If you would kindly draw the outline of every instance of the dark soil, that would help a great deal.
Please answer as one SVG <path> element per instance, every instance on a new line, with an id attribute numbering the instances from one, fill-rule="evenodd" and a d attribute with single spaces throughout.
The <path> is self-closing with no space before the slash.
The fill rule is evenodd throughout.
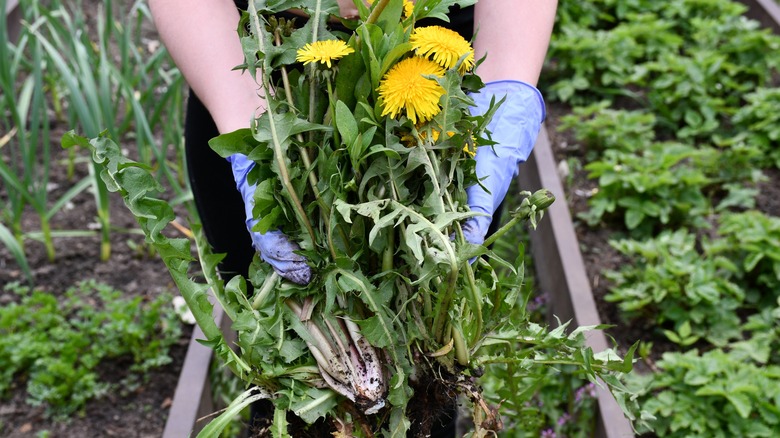
<path id="1" fill-rule="evenodd" d="M 407 414 L 412 426 L 406 436 L 417 438 L 436 436 L 453 436 L 457 415 L 457 388 L 456 377 L 441 370 L 434 372 L 426 368 L 427 372 L 416 380 L 410 380 L 410 385 L 415 395 L 410 401 L 407 407 Z M 381 436 L 380 430 L 387 427 L 390 411 L 386 408 L 373 418 L 363 417 L 359 412 L 352 410 L 355 420 L 353 424 L 341 424 L 331 419 L 321 419 L 311 425 L 307 424 L 293 414 L 288 412 L 287 420 L 289 424 L 288 429 L 290 435 L 296 438 L 324 438 L 331 437 L 337 431 L 347 434 L 361 428 L 367 436 Z M 272 403 L 258 405 L 257 409 L 259 414 L 253 420 L 249 436 L 253 438 L 268 438 L 272 436 L 270 431 L 273 412 Z M 449 434 L 438 435 L 445 430 L 452 430 Z M 376 425 L 383 422 L 383 425 Z"/>
<path id="2" fill-rule="evenodd" d="M 588 179 L 586 171 L 577 165 L 569 167 L 570 175 L 562 179 L 575 230 L 598 311 L 602 323 L 616 326 L 604 331 L 616 340 L 619 350 L 624 351 L 637 341 L 653 341 L 651 360 L 656 360 L 666 351 L 679 350 L 679 346 L 667 340 L 652 321 L 628 321 L 620 317 L 621 313 L 616 304 L 605 301 L 604 297 L 609 291 L 609 283 L 601 274 L 606 271 L 617 270 L 629 260 L 608 244 L 609 240 L 624 237 L 623 231 L 604 225 L 593 227 L 578 219 L 578 214 L 588 211 L 588 197 L 597 186 L 596 181 Z M 550 139 L 552 149 L 557 163 L 572 160 L 584 165 L 586 152 L 570 132 L 558 130 L 560 116 L 570 113 L 570 108 L 558 102 L 547 102 L 547 117 L 545 123 Z M 758 184 L 759 194 L 756 200 L 756 209 L 774 216 L 780 216 L 780 170 L 768 169 L 763 171 L 767 179 Z"/>

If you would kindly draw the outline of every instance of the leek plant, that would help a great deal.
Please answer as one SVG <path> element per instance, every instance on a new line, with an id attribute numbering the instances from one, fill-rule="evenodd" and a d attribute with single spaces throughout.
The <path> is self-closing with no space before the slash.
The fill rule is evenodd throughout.
<path id="1" fill-rule="evenodd" d="M 52 217 L 68 202 L 87 186 L 88 180 L 84 179 L 78 182 L 51 204 L 48 195 L 51 160 L 50 148 L 51 138 L 48 115 L 50 107 L 45 95 L 49 83 L 45 69 L 46 55 L 42 45 L 32 37 L 28 30 L 23 30 L 17 43 L 13 44 L 8 40 L 5 19 L 0 25 L 0 87 L 2 93 L 0 111 L 8 115 L 3 121 L 7 139 L 0 145 L 8 160 L 0 160 L 0 178 L 8 190 L 1 202 L 3 222 L 10 225 L 2 234 L 4 244 L 9 247 L 28 278 L 31 274 L 24 254 L 24 233 L 21 226 L 22 215 L 26 206 L 32 207 L 39 217 L 43 242 L 50 260 L 54 260 L 55 254 L 50 223 Z M 11 242 L 9 233 L 16 242 Z"/>
<path id="2" fill-rule="evenodd" d="M 51 230 L 50 221 L 71 199 L 91 187 L 96 201 L 101 240 L 101 260 L 110 256 L 110 235 L 109 194 L 94 165 L 90 161 L 90 175 L 75 181 L 65 193 L 52 200 L 49 191 L 51 166 L 60 164 L 52 162 L 50 126 L 56 121 L 64 121 L 95 137 L 104 129 L 114 137 L 135 145 L 134 153 L 140 161 L 153 166 L 157 175 L 173 189 L 178 204 L 191 198 L 184 177 L 183 152 L 183 80 L 164 49 L 155 41 L 144 40 L 143 28 L 151 19 L 147 6 L 140 0 L 117 12 L 113 1 L 102 2 L 95 28 L 91 29 L 80 5 L 70 8 L 60 1 L 23 0 L 19 6 L 24 14 L 24 26 L 16 42 L 9 42 L 5 19 L 0 24 L 0 112 L 8 116 L 3 118 L 0 145 L 4 158 L 0 163 L 0 180 L 7 189 L 0 201 L 3 229 L 0 235 L 0 242 L 9 249 L 27 277 L 31 276 L 24 250 L 26 238 L 43 241 L 50 261 L 56 257 L 53 237 L 94 236 L 91 230 Z M 39 218 L 40 231 L 22 229 L 22 216 L 30 206 Z M 67 174 L 72 177 L 77 156 L 74 148 L 69 153 Z"/>

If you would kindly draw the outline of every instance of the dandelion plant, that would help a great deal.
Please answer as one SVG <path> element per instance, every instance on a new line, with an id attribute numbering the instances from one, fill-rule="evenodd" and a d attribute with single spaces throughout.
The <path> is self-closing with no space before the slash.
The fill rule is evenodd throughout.
<path id="1" fill-rule="evenodd" d="M 467 207 L 465 188 L 479 182 L 475 174 L 475 149 L 494 146 L 485 130 L 500 101 L 483 116 L 472 115 L 469 93 L 481 88 L 471 45 L 459 35 L 441 28 L 416 27 L 417 21 L 427 17 L 442 18 L 450 6 L 474 1 L 420 0 L 413 4 L 399 0 L 376 0 L 369 9 L 358 3 L 359 18 L 345 22 L 353 32 L 346 34 L 329 29 L 329 18 L 339 13 L 335 0 L 314 0 L 295 3 L 309 18 L 293 25 L 272 15 L 289 6 L 287 2 L 250 1 L 238 29 L 246 58 L 243 66 L 256 80 L 269 108 L 246 128 L 214 138 L 209 145 L 224 158 L 240 152 L 256 162 L 247 179 L 257 185 L 252 212 L 258 220 L 255 231 L 280 230 L 299 244 L 315 274 L 307 286 L 284 281 L 256 256 L 247 278 L 219 279 L 213 271 L 217 260 L 205 248 L 200 255 L 213 293 L 238 332 L 237 350 L 229 349 L 211 321 L 211 304 L 205 299 L 205 287 L 187 278 L 188 247 L 164 237 L 160 231 L 171 218 L 159 201 L 146 201 L 153 188 L 140 184 L 142 169 L 121 156 L 106 137 L 89 140 L 72 135 L 68 141 L 93 148 L 93 158 L 104 165 L 108 187 L 121 191 L 153 242 L 166 247 L 161 253 L 211 345 L 234 372 L 248 384 L 257 384 L 276 407 L 273 429 L 282 437 L 289 433 L 284 413 L 290 410 L 308 424 L 323 418 L 339 436 L 403 436 L 427 433 L 434 406 L 426 403 L 426 388 L 432 384 L 447 394 L 462 394 L 470 401 L 478 437 L 501 429 L 500 410 L 483 400 L 476 378 L 491 367 L 514 363 L 531 378 L 534 368 L 562 364 L 580 365 L 587 379 L 602 378 L 618 395 L 625 394 L 618 375 L 631 369 L 632 348 L 625 359 L 584 348 L 583 327 L 567 334 L 563 325 L 551 331 L 523 320 L 510 320 L 511 308 L 524 305 L 522 260 L 504 261 L 487 247 L 466 242 L 460 224 L 478 214 Z M 547 190 L 525 193 L 510 222 L 490 239 L 498 239 L 512 224 L 535 223 L 554 199 Z M 258 391 L 248 391 L 234 405 L 241 406 Z M 247 281 L 254 286 L 255 296 L 247 294 Z M 496 266 L 511 275 L 498 276 Z"/>

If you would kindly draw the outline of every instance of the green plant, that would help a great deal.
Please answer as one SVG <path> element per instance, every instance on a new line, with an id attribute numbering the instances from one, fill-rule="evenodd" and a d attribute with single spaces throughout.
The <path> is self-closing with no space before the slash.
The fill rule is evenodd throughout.
<path id="1" fill-rule="evenodd" d="M 744 96 L 747 104 L 738 110 L 732 117 L 732 122 L 737 130 L 741 130 L 739 137 L 745 141 L 760 148 L 764 152 L 765 158 L 776 167 L 780 167 L 780 153 L 777 146 L 780 142 L 780 116 L 777 110 L 780 106 L 780 88 L 771 88 L 759 87 Z"/>
<path id="2" fill-rule="evenodd" d="M 711 201 L 716 194 L 727 193 L 717 208 L 734 207 L 744 208 L 753 204 L 753 198 L 744 195 L 756 192 L 748 186 L 762 179 L 763 175 L 754 168 L 759 152 L 752 147 L 734 147 L 723 149 L 677 143 L 652 143 L 631 151 L 612 149 L 606 150 L 600 158 L 592 161 L 585 166 L 589 178 L 598 180 L 599 188 L 589 201 L 589 211 L 579 215 L 591 225 L 612 217 L 622 218 L 627 229 L 639 235 L 657 232 L 661 226 L 690 226 L 704 228 L 710 226 L 705 218 L 713 208 Z"/>
<path id="3" fill-rule="evenodd" d="M 67 290 L 61 301 L 50 293 L 10 283 L 5 289 L 16 294 L 16 300 L 0 309 L 0 395 L 5 395 L 14 381 L 26 382 L 29 404 L 44 405 L 49 416 L 68 416 L 82 408 L 88 400 L 100 397 L 110 390 L 117 389 L 116 385 L 101 380 L 98 370 L 105 361 L 127 358 L 132 363 L 119 385 L 129 385 L 152 369 L 171 362 L 168 353 L 169 347 L 180 337 L 180 326 L 166 295 L 145 303 L 141 297 L 127 299 L 122 297 L 122 292 L 93 281 L 85 281 Z"/>
<path id="4" fill-rule="evenodd" d="M 498 435 L 506 437 L 588 436 L 594 433 L 596 427 L 595 404 L 596 383 L 588 382 L 575 366 L 557 365 L 537 369 L 532 377 L 515 364 L 505 364 L 494 368 L 480 379 L 487 400 L 501 404 L 505 432 Z"/>
<path id="5" fill-rule="evenodd" d="M 636 21 L 624 22 L 608 30 L 595 30 L 577 26 L 563 26 L 556 35 L 551 45 L 550 55 L 555 67 L 544 81 L 555 81 L 550 86 L 548 96 L 565 102 L 582 103 L 594 100 L 606 99 L 611 100 L 620 96 L 628 97 L 637 102 L 642 102 L 642 96 L 625 88 L 637 70 L 644 62 L 657 56 L 658 52 L 676 50 L 682 43 L 682 38 L 670 31 L 671 23 L 650 14 L 642 14 L 634 17 Z"/>
<path id="6" fill-rule="evenodd" d="M 760 30 L 757 22 L 743 19 L 744 7 L 728 0 L 673 2 L 665 8 L 651 1 L 603 2 L 588 7 L 564 5 L 559 6 L 558 31 L 554 33 L 551 44 L 549 70 L 543 78 L 548 97 L 584 105 L 599 100 L 618 101 L 632 108 L 638 106 L 646 108 L 658 116 L 658 125 L 665 137 L 704 139 L 715 133 L 724 134 L 730 127 L 725 123 L 742 105 L 742 95 L 758 86 L 767 84 L 780 65 L 780 38 L 765 30 Z M 591 9 L 587 18 L 575 15 L 577 9 Z"/>
<path id="7" fill-rule="evenodd" d="M 589 210 L 580 216 L 591 225 L 596 225 L 609 214 L 616 214 L 619 219 L 623 219 L 626 229 L 646 234 L 661 225 L 691 224 L 697 226 L 707 226 L 703 219 L 711 207 L 703 189 L 714 182 L 705 171 L 694 164 L 702 161 L 706 154 L 718 154 L 715 150 L 706 151 L 678 143 L 653 143 L 635 152 L 623 152 L 615 149 L 607 150 L 601 159 L 585 165 L 589 178 L 598 179 L 599 189 L 589 201 Z"/>
<path id="8" fill-rule="evenodd" d="M 735 312 L 744 303 L 745 293 L 736 281 L 738 268 L 731 259 L 716 254 L 702 253 L 697 249 L 696 236 L 684 230 L 661 232 L 657 237 L 643 241 L 631 240 L 610 241 L 610 244 L 633 261 L 617 271 L 609 271 L 604 273 L 611 283 L 610 291 L 604 300 L 617 303 L 627 320 L 643 319 L 660 328 L 669 327 L 665 334 L 671 340 L 682 345 L 690 345 L 701 337 L 716 345 L 724 345 L 728 340 L 739 336 L 739 319 Z"/>
<path id="9" fill-rule="evenodd" d="M 780 218 L 774 217 L 758 211 L 753 210 L 744 212 L 722 214 L 719 218 L 718 234 L 723 238 L 712 242 L 708 248 L 709 252 L 719 254 L 734 260 L 740 270 L 740 279 L 751 292 L 751 303 L 771 301 L 779 295 L 776 291 L 780 288 L 780 234 Z"/>
<path id="10" fill-rule="evenodd" d="M 66 237 L 76 234 L 95 234 L 91 231 L 50 230 L 50 220 L 73 198 L 91 186 L 97 205 L 102 238 L 101 257 L 106 259 L 110 253 L 109 238 L 108 194 L 96 172 L 76 182 L 57 199 L 50 199 L 49 174 L 52 166 L 51 153 L 50 126 L 63 119 L 94 135 L 106 127 L 116 137 L 136 143 L 136 152 L 141 161 L 153 166 L 174 191 L 177 203 L 189 199 L 182 162 L 182 113 L 183 87 L 180 73 L 173 67 L 165 50 L 146 53 L 146 46 L 141 37 L 141 29 L 150 19 L 148 10 L 141 0 L 116 12 L 112 1 L 102 2 L 96 13 L 96 28 L 92 29 L 82 9 L 56 1 L 23 0 L 20 9 L 24 13 L 24 26 L 16 44 L 7 40 L 6 22 L 0 23 L 0 112 L 9 116 L 1 122 L 6 134 L 1 137 L 0 142 L 9 159 L 0 161 L 0 179 L 10 189 L 0 202 L 0 211 L 6 231 L 0 237 L 30 278 L 24 254 L 25 238 L 43 241 L 50 261 L 55 258 L 54 237 Z M 33 208 L 40 221 L 40 232 L 22 229 L 21 218 L 27 206 Z M 176 163 L 169 163 L 168 145 L 174 145 Z M 71 176 L 76 153 L 72 150 L 67 165 Z M 163 146 L 156 148 L 161 134 Z M 8 232 L 17 242 L 9 241 Z"/>
<path id="11" fill-rule="evenodd" d="M 0 142 L 7 153 L 7 159 L 0 160 L 0 179 L 8 189 L 0 203 L 0 214 L 7 227 L 3 224 L 2 242 L 11 249 L 18 263 L 24 269 L 29 281 L 32 277 L 24 253 L 24 234 L 22 228 L 22 216 L 26 206 L 32 207 L 39 217 L 43 243 L 50 261 L 54 259 L 55 253 L 50 225 L 51 218 L 70 200 L 89 185 L 89 178 L 79 181 L 58 199 L 50 203 L 48 182 L 51 163 L 50 144 L 51 140 L 48 113 L 51 108 L 45 97 L 46 90 L 50 88 L 51 80 L 46 68 L 46 53 L 42 45 L 32 37 L 28 30 L 23 31 L 15 45 L 7 39 L 6 20 L 2 19 L 0 30 L 0 112 L 6 114 L 1 125 L 8 134 Z M 37 4 L 27 11 L 29 19 L 40 11 Z M 13 243 L 8 233 L 17 241 Z"/>
<path id="12" fill-rule="evenodd" d="M 569 130 L 573 131 L 575 138 L 586 146 L 590 155 L 596 155 L 610 149 L 615 149 L 627 152 L 639 151 L 652 144 L 655 138 L 654 126 L 656 122 L 654 114 L 641 110 L 633 110 L 613 109 L 609 101 L 604 101 L 582 107 L 574 107 L 571 113 L 560 118 L 559 131 Z"/>
<path id="13" fill-rule="evenodd" d="M 559 436 L 575 436 L 591 434 L 595 429 L 595 384 L 587 381 L 578 368 L 570 365 L 551 366 L 536 370 L 539 374 L 529 378 L 524 370 L 511 362 L 486 368 L 479 380 L 484 391 L 486 400 L 500 405 L 504 431 L 498 436 L 539 436 L 543 433 L 555 433 Z M 519 301 L 509 318 L 515 320 L 527 320 L 532 323 L 543 325 L 548 317 L 544 296 L 540 294 L 536 285 L 533 259 L 527 258 L 521 266 L 525 275 Z M 529 233 L 522 227 L 515 227 L 502 238 L 495 242 L 492 250 L 505 260 L 517 259 L 521 261 L 524 249 L 529 243 Z M 511 272 L 505 268 L 498 268 L 495 273 L 506 281 L 511 281 Z M 502 349 L 527 349 L 522 343 L 514 347 L 508 344 L 497 348 L 495 354 L 500 355 Z M 540 344 L 533 348 L 543 350 L 544 346 Z M 515 203 L 523 201 L 519 196 Z M 520 249 L 515 245 L 520 241 Z M 509 193 L 517 193 L 511 189 Z"/>
<path id="14" fill-rule="evenodd" d="M 640 396 L 640 402 L 645 409 L 657 418 L 651 423 L 658 436 L 675 437 L 702 436 L 713 437 L 773 437 L 780 426 L 780 401 L 777 396 L 780 392 L 780 366 L 766 365 L 748 360 L 741 354 L 716 349 L 702 353 L 694 349 L 684 353 L 665 353 L 660 361 L 656 363 L 660 372 L 642 377 L 632 376 L 633 383 L 646 388 Z"/>

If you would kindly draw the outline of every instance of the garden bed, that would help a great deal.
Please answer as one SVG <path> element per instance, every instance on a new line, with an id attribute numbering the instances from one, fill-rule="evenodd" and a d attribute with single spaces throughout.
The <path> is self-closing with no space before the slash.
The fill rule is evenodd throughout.
<path id="1" fill-rule="evenodd" d="M 40 218 L 27 205 L 21 217 L 21 229 L 26 233 L 25 252 L 35 290 L 56 298 L 62 308 L 69 290 L 86 279 L 120 292 L 121 301 L 138 302 L 141 307 L 161 297 L 173 296 L 177 291 L 161 260 L 148 248 L 132 214 L 124 205 L 120 196 L 111 194 L 109 204 L 111 227 L 110 239 L 111 257 L 101 262 L 101 244 L 96 216 L 95 198 L 88 190 L 84 190 L 51 215 L 55 260 L 50 262 L 45 245 L 34 235 L 41 229 Z M 84 407 L 64 420 L 56 420 L 46 415 L 46 406 L 32 406 L 28 403 L 27 382 L 29 375 L 15 375 L 4 398 L 0 399 L 0 435 L 10 437 L 55 436 L 60 437 L 117 436 L 157 437 L 162 435 L 192 333 L 191 326 L 182 325 L 181 334 L 169 351 L 170 363 L 154 368 L 139 380 L 125 380 L 134 361 L 126 355 L 102 361 L 96 370 L 99 380 L 110 384 L 109 391 L 99 398 L 88 401 Z M 60 139 L 66 131 L 76 128 L 67 117 L 69 106 L 64 104 L 65 114 L 46 113 L 46 131 L 51 144 L 36 147 L 50 150 L 51 160 L 46 181 L 49 203 L 62 198 L 75 183 L 89 174 L 89 156 L 82 150 L 72 156 L 60 146 Z M 20 297 L 13 292 L 4 290 L 6 285 L 16 282 L 25 283 L 25 272 L 5 245 L 0 245 L 0 307 L 20 303 Z M 12 42 L 23 30 L 21 20 L 23 11 L 18 1 L 10 0 L 5 3 L 4 16 Z M 16 143 L 23 130 L 2 133 L 3 161 L 16 170 L 19 163 L 15 161 L 11 165 L 11 156 L 18 159 Z M 94 28 L 97 15 L 105 6 L 104 2 L 91 2 L 85 9 Z M 0 182 L 0 199 L 6 204 L 14 189 Z M 88 305 L 97 297 L 88 293 L 80 294 L 76 299 Z M 40 132 L 41 127 L 31 123 L 25 129 Z M 54 81 L 57 75 L 52 68 L 48 73 Z M 126 147 L 132 150 L 134 143 L 131 139 Z M 73 174 L 69 173 L 68 164 L 73 164 Z"/>
<path id="2" fill-rule="evenodd" d="M 588 178 L 588 172 L 580 167 L 573 168 L 567 163 L 573 159 L 580 164 L 586 162 L 588 150 L 574 136 L 571 130 L 560 129 L 561 118 L 572 113 L 572 107 L 560 102 L 552 101 L 547 103 L 547 118 L 533 157 L 529 162 L 533 170 L 542 168 L 537 162 L 540 158 L 551 161 L 540 178 L 532 174 L 522 176 L 525 186 L 530 188 L 559 186 L 560 192 L 554 192 L 557 199 L 566 203 L 556 202 L 557 208 L 550 211 L 551 221 L 556 221 L 555 216 L 573 218 L 571 232 L 567 228 L 564 241 L 559 244 L 563 247 L 562 253 L 573 259 L 583 259 L 585 271 L 583 278 L 576 274 L 577 281 L 576 286 L 582 293 L 592 289 L 598 312 L 596 320 L 587 309 L 582 317 L 590 324 L 596 321 L 617 325 L 614 329 L 606 331 L 624 348 L 643 338 L 649 327 L 629 327 L 621 319 L 616 305 L 605 301 L 604 296 L 608 293 L 609 283 L 601 274 L 606 271 L 616 270 L 629 261 L 609 244 L 609 240 L 626 234 L 624 229 L 604 224 L 597 227 L 590 227 L 577 216 L 588 212 L 588 199 L 598 188 L 597 180 Z M 757 183 L 756 209 L 772 216 L 780 216 L 780 170 L 773 168 L 762 169 L 766 179 Z M 750 8 L 746 15 L 780 34 L 780 6 L 773 0 L 745 0 L 745 4 Z M 564 304 L 558 315 L 573 315 L 579 323 L 578 315 Z M 542 255 L 547 245 L 536 245 L 534 256 Z M 564 166 L 567 170 L 562 182 L 561 170 Z M 656 345 L 662 351 L 673 346 Z M 540 275 L 540 281 L 550 276 Z"/>
<path id="3" fill-rule="evenodd" d="M 732 332 L 734 343 L 712 344 L 703 337 L 686 333 L 688 326 L 673 327 L 668 318 L 662 326 L 652 318 L 665 315 L 662 311 L 654 313 L 652 308 L 632 317 L 615 301 L 614 288 L 616 283 L 605 272 L 621 272 L 631 265 L 654 266 L 652 250 L 647 249 L 649 255 L 644 259 L 637 253 L 634 258 L 625 255 L 609 242 L 638 235 L 631 232 L 623 222 L 622 209 L 612 215 L 607 214 L 595 225 L 588 225 L 585 215 L 592 214 L 591 198 L 601 191 L 617 189 L 599 186 L 598 178 L 588 177 L 595 168 L 585 169 L 584 166 L 599 159 L 606 161 L 603 149 L 599 149 L 599 141 L 620 144 L 621 135 L 637 134 L 630 140 L 641 145 L 636 155 L 641 156 L 644 150 L 656 151 L 639 142 L 651 131 L 630 130 L 639 126 L 638 115 L 642 110 L 659 118 L 667 117 L 664 122 L 675 116 L 673 105 L 662 107 L 678 98 L 681 105 L 693 105 L 688 107 L 694 110 L 679 122 L 682 129 L 677 132 L 668 132 L 654 124 L 654 128 L 665 134 L 652 140 L 670 144 L 669 155 L 671 156 L 680 150 L 670 145 L 677 142 L 694 142 L 704 148 L 711 142 L 719 141 L 723 151 L 728 152 L 729 145 L 739 144 L 741 133 L 755 134 L 751 128 L 740 132 L 728 133 L 732 124 L 737 125 L 741 121 L 737 118 L 732 122 L 731 113 L 719 114 L 723 131 L 718 131 L 721 137 L 711 141 L 706 136 L 706 117 L 710 116 L 705 107 L 704 117 L 698 119 L 696 113 L 700 108 L 690 102 L 703 102 L 706 96 L 717 95 L 720 86 L 730 86 L 712 79 L 718 72 L 717 65 L 709 64 L 713 68 L 704 75 L 704 80 L 711 81 L 710 85 L 704 85 L 700 89 L 683 88 L 686 80 L 690 85 L 701 81 L 693 80 L 700 65 L 691 60 L 687 71 L 692 76 L 674 79 L 673 73 L 664 71 L 664 61 L 669 59 L 659 57 L 660 63 L 649 63 L 642 67 L 651 69 L 658 68 L 659 78 L 668 79 L 668 82 L 658 79 L 657 82 L 647 81 L 657 87 L 651 92 L 637 87 L 625 88 L 614 95 L 610 87 L 635 73 L 640 79 L 647 71 L 629 69 L 623 70 L 632 63 L 623 64 L 620 53 L 647 61 L 642 55 L 654 60 L 651 56 L 661 50 L 659 47 L 673 40 L 665 40 L 665 26 L 674 26 L 672 18 L 683 9 L 677 2 L 665 18 L 669 18 L 669 23 L 650 19 L 650 10 L 647 16 L 634 16 L 619 7 L 611 12 L 624 13 L 625 22 L 611 22 L 599 27 L 595 17 L 591 23 L 583 20 L 585 29 L 589 23 L 594 29 L 583 30 L 579 39 L 570 38 L 562 50 L 580 54 L 581 57 L 566 66 L 579 72 L 598 72 L 590 78 L 587 73 L 583 73 L 582 78 L 590 82 L 587 87 L 577 88 L 580 85 L 569 83 L 574 87 L 567 90 L 574 90 L 574 99 L 579 99 L 580 105 L 571 102 L 572 94 L 564 98 L 564 103 L 551 97 L 562 90 L 559 82 L 548 93 L 548 115 L 545 130 L 542 135 L 549 137 L 551 150 L 549 152 L 552 164 L 546 171 L 550 173 L 542 176 L 541 183 L 536 180 L 536 175 L 523 176 L 527 187 L 561 185 L 561 192 L 554 192 L 559 201 L 565 203 L 558 211 L 550 210 L 551 221 L 539 228 L 555 223 L 554 217 L 564 206 L 567 211 L 565 216 L 573 218 L 570 229 L 559 234 L 564 241 L 561 246 L 567 257 L 583 261 L 583 271 L 575 274 L 576 282 L 572 282 L 578 293 L 587 294 L 595 302 L 596 318 L 589 321 L 600 321 L 615 326 L 604 332 L 614 338 L 622 350 L 641 340 L 639 351 L 642 359 L 635 364 L 635 375 L 652 377 L 658 384 L 651 392 L 642 393 L 641 402 L 667 406 L 663 416 L 667 429 L 657 435 L 666 436 L 673 433 L 668 428 L 669 421 L 677 421 L 677 428 L 699 427 L 707 414 L 703 412 L 717 412 L 713 419 L 722 422 L 725 417 L 730 424 L 727 426 L 734 436 L 777 429 L 771 418 L 758 421 L 760 425 L 750 432 L 747 432 L 760 416 L 756 403 L 738 407 L 740 401 L 729 398 L 730 391 L 741 391 L 736 389 L 725 389 L 720 393 L 711 388 L 735 388 L 740 384 L 739 373 L 749 371 L 746 364 L 745 369 L 737 372 L 740 353 L 747 355 L 742 361 L 755 361 L 756 369 L 775 369 L 777 355 L 769 354 L 766 357 L 758 355 L 760 349 L 751 338 L 750 331 L 744 331 L 745 341 Z M 773 166 L 762 167 L 763 179 L 745 184 L 745 188 L 754 191 L 753 205 L 746 204 L 731 209 L 737 213 L 756 211 L 771 218 L 780 217 L 780 203 L 778 201 L 780 172 Z M 721 235 L 718 232 L 721 216 L 725 216 L 726 208 L 716 211 L 715 205 L 727 196 L 724 190 L 710 190 L 715 196 L 708 214 L 698 223 L 700 228 L 692 227 L 692 235 L 706 242 L 704 246 Z M 779 9 L 774 1 L 744 1 L 749 8 L 745 15 L 780 34 Z M 607 116 L 597 120 L 589 127 L 573 126 L 571 119 L 565 120 L 578 109 L 602 99 L 611 103 L 587 116 L 581 117 L 580 124 L 585 125 L 607 111 L 615 111 L 614 118 L 610 125 Z M 740 57 L 764 41 L 758 36 L 745 37 L 743 48 L 739 55 L 725 48 L 720 61 L 739 65 Z M 760 311 L 753 310 L 747 301 L 743 307 L 723 312 L 739 318 L 743 323 L 750 318 L 755 325 Z M 532 235 L 534 257 L 562 263 L 545 253 L 552 244 Z M 691 20 L 704 29 L 708 23 L 715 23 L 717 20 L 714 12 L 722 3 L 709 5 L 712 8 Z M 644 25 L 658 25 L 657 40 L 652 38 L 649 43 L 644 37 L 634 40 L 629 35 L 638 35 L 636 30 Z M 554 283 L 542 289 L 554 294 L 556 288 L 569 288 L 569 282 L 540 273 L 538 281 L 541 283 L 546 279 Z M 645 168 L 634 168 L 626 165 L 625 175 L 637 174 L 637 177 L 662 178 L 669 174 L 655 173 Z M 555 303 L 561 310 L 552 310 L 560 315 L 572 314 L 578 323 L 581 323 L 576 308 L 570 309 L 565 301 L 562 305 Z M 694 371 L 685 374 L 685 370 L 695 370 L 697 366 L 710 367 L 711 371 L 707 378 L 702 377 L 697 383 L 692 376 L 697 374 Z M 632 186 L 628 179 L 620 180 L 621 167 L 616 163 L 608 176 L 616 175 L 618 181 L 626 181 L 624 188 Z M 765 76 L 767 88 L 778 87 L 777 72 Z M 672 198 L 677 193 L 667 192 L 669 197 L 655 197 L 656 205 L 662 205 L 680 198 Z M 735 162 L 724 162 L 721 168 L 725 172 L 737 170 L 744 165 Z M 687 266 L 705 266 L 705 255 L 688 261 Z M 707 54 L 687 55 L 706 65 L 705 59 L 714 59 L 718 50 L 713 50 L 713 58 L 706 58 Z M 759 300 L 763 295 L 771 296 L 771 291 L 761 293 L 761 289 L 752 289 L 752 300 Z M 723 272 L 739 272 L 748 264 L 738 259 L 734 259 L 735 269 Z M 669 94 L 674 96 L 664 103 L 659 88 L 668 86 Z M 661 225 L 651 234 L 656 237 L 663 230 L 675 231 L 672 225 Z M 535 149 L 535 161 L 547 154 L 544 147 Z M 650 103 L 658 105 L 671 112 L 662 115 L 660 110 L 655 112 Z M 750 95 L 754 88 L 746 87 L 736 95 Z M 631 144 L 627 144 L 618 153 L 629 155 Z M 760 391 L 744 391 L 745 401 Z M 773 345 L 771 329 L 763 334 L 767 336 L 766 342 Z M 633 34 L 627 24 L 631 18 L 636 18 Z M 703 33 L 696 34 L 708 44 L 717 39 L 704 37 Z M 745 279 L 741 274 L 731 274 L 735 283 Z M 592 52 L 593 65 L 575 64 L 586 61 Z M 751 239 L 748 226 L 744 226 L 744 239 Z M 631 112 L 637 119 L 630 120 L 621 111 Z M 697 284 L 683 282 L 682 291 Z M 592 318 L 586 304 L 584 318 Z M 663 262 L 673 257 L 664 252 Z M 757 284 L 747 281 L 748 287 L 756 288 Z M 687 61 L 681 50 L 677 56 Z M 584 5 L 583 8 L 592 7 L 594 11 L 599 8 L 591 5 Z M 776 385 L 776 382 L 765 381 L 766 385 Z M 699 278 L 702 283 L 712 276 Z M 714 100 L 709 101 L 713 106 L 720 104 Z M 632 290 L 624 289 L 623 292 L 627 296 Z M 768 226 L 764 232 L 768 234 L 772 232 Z M 773 117 L 772 110 L 764 117 Z M 638 380 L 646 385 L 649 380 Z M 545 178 L 553 183 L 543 183 Z M 755 141 L 753 138 L 746 140 L 749 143 Z M 723 138 L 734 139 L 731 143 Z M 578 128 L 582 137 L 577 137 Z M 544 263 L 537 260 L 539 267 Z M 612 134 L 614 128 L 619 134 Z M 587 139 L 583 133 L 589 132 Z M 696 243 L 701 251 L 701 243 Z M 641 285 L 633 290 L 641 290 Z M 569 29 L 574 35 L 577 31 Z M 767 58 L 771 53 L 765 51 Z M 682 84 L 676 89 L 675 84 Z M 603 170 L 606 165 L 597 169 Z M 635 126 L 627 126 L 633 122 Z M 744 22 L 735 25 L 745 25 Z M 675 341 L 675 335 L 680 337 Z M 649 54 L 641 51 L 648 50 Z"/>
<path id="4" fill-rule="evenodd" d="M 88 402 L 83 412 L 70 417 L 66 422 L 44 418 L 44 407 L 31 407 L 26 401 L 26 386 L 21 375 L 9 398 L 0 399 L 0 435 L 10 437 L 32 437 L 47 432 L 56 437 L 119 436 L 160 437 L 171 407 L 176 387 L 190 340 L 191 328 L 187 326 L 179 341 L 170 351 L 172 362 L 151 372 L 139 386 L 107 395 L 102 398 Z M 53 262 L 49 262 L 43 244 L 30 240 L 26 249 L 36 288 L 62 298 L 65 290 L 83 280 L 91 279 L 115 288 L 123 293 L 122 297 L 129 299 L 140 297 L 146 302 L 162 294 L 173 294 L 176 290 L 160 258 L 143 252 L 144 238 L 138 234 L 115 232 L 112 236 L 112 255 L 108 260 L 100 262 L 100 242 L 98 237 L 62 238 L 54 240 L 58 258 Z M 53 222 L 55 229 L 83 229 L 94 220 L 94 199 L 87 192 L 74 199 L 72 207 L 59 214 Z M 23 274 L 3 246 L 0 250 L 0 285 L 24 280 Z M 112 222 L 116 227 L 130 230 L 136 227 L 134 218 L 118 196 L 112 198 Z M 126 375 L 130 362 L 121 359 L 107 362 L 98 368 L 100 376 L 107 381 L 117 383 Z M 54 166 L 50 181 L 55 190 L 66 190 L 69 184 L 64 166 Z M 3 293 L 0 288 L 0 305 L 8 305 L 14 298 L 11 293 Z M 25 228 L 34 230 L 38 223 L 31 213 L 25 220 Z M 54 144 L 58 159 L 67 154 Z M 86 166 L 80 166 L 80 172 L 86 172 Z"/>

